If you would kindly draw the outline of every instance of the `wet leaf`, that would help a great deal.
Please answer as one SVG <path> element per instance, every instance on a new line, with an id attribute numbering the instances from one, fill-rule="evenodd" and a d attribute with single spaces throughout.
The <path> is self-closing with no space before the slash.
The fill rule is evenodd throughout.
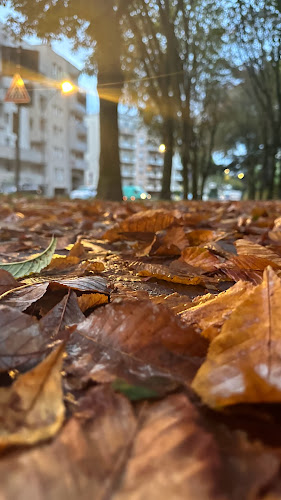
<path id="1" fill-rule="evenodd" d="M 199 370 L 192 384 L 194 389 L 201 397 L 205 403 L 212 407 L 220 407 L 245 402 L 257 403 L 262 402 L 281 402 L 281 386 L 280 382 L 281 364 L 280 354 L 281 350 L 281 311 L 280 307 L 281 293 L 281 283 L 279 279 L 271 268 L 267 268 L 264 273 L 263 283 L 255 288 L 253 292 L 239 305 L 230 317 L 224 324 L 220 334 L 211 343 L 206 361 Z"/>
<path id="2" fill-rule="evenodd" d="M 26 445 L 31 445 L 49 438 L 55 435 L 61 426 L 64 420 L 64 408 L 61 384 L 61 369 L 63 350 L 60 346 L 56 351 L 52 352 L 48 357 L 32 370 L 18 377 L 11 387 L 0 389 L 0 450 L 11 446 Z"/>
<path id="3" fill-rule="evenodd" d="M 0 263 L 0 269 L 3 269 L 9 272 L 16 278 L 27 276 L 32 274 L 37 273 L 46 267 L 50 263 L 56 247 L 57 240 L 53 237 L 51 242 L 47 249 L 41 254 L 27 260 L 20 262 L 4 263 Z"/>

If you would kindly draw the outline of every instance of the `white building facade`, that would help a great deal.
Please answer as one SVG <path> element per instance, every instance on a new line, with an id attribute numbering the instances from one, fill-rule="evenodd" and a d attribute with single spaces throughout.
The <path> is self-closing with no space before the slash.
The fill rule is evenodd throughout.
<path id="1" fill-rule="evenodd" d="M 78 90 L 68 95 L 62 95 L 59 84 L 64 80 L 70 80 L 74 85 L 78 85 L 79 70 L 74 66 L 53 51 L 49 45 L 29 45 L 23 42 L 20 48 L 38 53 L 38 72 L 27 71 L 23 68 L 14 68 L 15 72 L 23 72 L 24 82 L 32 82 L 32 100 L 30 105 L 25 106 L 19 105 L 20 115 L 19 140 L 20 148 L 20 185 L 39 185 L 47 196 L 67 194 L 74 188 L 83 183 L 86 169 L 85 155 L 87 148 L 87 129 L 85 124 L 86 108 L 86 95 Z M 15 47 L 12 37 L 8 37 L 0 24 L 0 189 L 6 186 L 14 184 L 15 168 L 15 148 L 16 136 L 13 129 L 14 114 L 17 110 L 17 105 L 4 101 L 6 93 L 11 83 L 11 75 L 4 72 L 8 62 L 3 60 L 4 47 Z"/>

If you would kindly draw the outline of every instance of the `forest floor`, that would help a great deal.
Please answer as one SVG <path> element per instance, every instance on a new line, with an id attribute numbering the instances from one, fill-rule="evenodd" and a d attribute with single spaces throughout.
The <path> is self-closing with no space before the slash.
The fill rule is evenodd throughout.
<path id="1" fill-rule="evenodd" d="M 0 218 L 0 498 L 4 500 L 65 500 L 144 500 L 227 500 L 281 500 L 281 202 L 137 202 L 127 203 L 68 201 L 1 197 Z"/>

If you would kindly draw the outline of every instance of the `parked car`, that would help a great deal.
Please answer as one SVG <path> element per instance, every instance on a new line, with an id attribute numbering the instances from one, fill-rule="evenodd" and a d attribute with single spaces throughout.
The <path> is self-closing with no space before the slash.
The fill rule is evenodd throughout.
<path id="1" fill-rule="evenodd" d="M 79 186 L 78 188 L 70 192 L 70 199 L 75 200 L 73 199 L 78 199 L 85 200 L 95 198 L 95 197 L 97 193 L 96 189 L 90 186 Z"/>
<path id="2" fill-rule="evenodd" d="M 134 186 L 128 185 L 130 186 L 125 186 L 122 188 L 123 194 L 123 200 L 125 201 L 129 200 L 133 201 L 138 200 L 142 200 L 151 199 L 151 195 L 146 192 L 145 190 L 138 186 Z"/>

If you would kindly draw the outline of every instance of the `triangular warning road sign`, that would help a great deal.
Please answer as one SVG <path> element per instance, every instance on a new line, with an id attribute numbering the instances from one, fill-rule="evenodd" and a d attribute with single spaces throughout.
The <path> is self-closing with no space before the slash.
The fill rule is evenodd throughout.
<path id="1" fill-rule="evenodd" d="M 15 74 L 5 97 L 4 101 L 9 102 L 11 102 L 21 104 L 27 104 L 31 101 L 30 96 L 20 75 L 19 74 Z"/>

